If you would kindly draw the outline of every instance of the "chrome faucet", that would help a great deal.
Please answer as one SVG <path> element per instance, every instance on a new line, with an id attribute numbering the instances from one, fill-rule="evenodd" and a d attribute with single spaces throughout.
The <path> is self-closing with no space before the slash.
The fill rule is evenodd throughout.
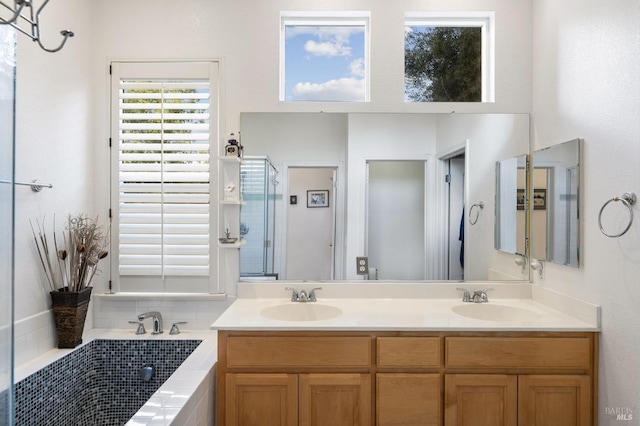
<path id="1" fill-rule="evenodd" d="M 142 321 L 147 318 L 152 317 L 153 321 L 153 331 L 150 333 L 154 335 L 163 333 L 163 327 L 162 316 L 160 312 L 154 311 L 149 312 L 138 315 L 138 321 Z"/>
<path id="2" fill-rule="evenodd" d="M 291 300 L 293 302 L 295 302 L 299 301 L 299 296 L 298 291 L 294 288 L 289 287 L 285 287 L 285 290 L 289 290 L 292 291 L 292 295 Z"/>
<path id="3" fill-rule="evenodd" d="M 484 303 L 489 302 L 487 294 L 487 291 L 491 291 L 495 289 L 491 288 L 486 288 L 486 289 L 475 291 L 472 299 L 474 303 Z"/>
<path id="4" fill-rule="evenodd" d="M 316 302 L 317 300 L 315 295 L 315 291 L 318 290 L 322 290 L 322 287 L 316 287 L 318 288 L 314 288 L 309 292 L 308 299 L 309 302 Z"/>
<path id="5" fill-rule="evenodd" d="M 291 301 L 294 302 L 306 303 L 307 302 L 315 302 L 317 301 L 315 293 L 316 290 L 321 290 L 323 287 L 314 288 L 309 291 L 309 294 L 305 289 L 298 292 L 295 288 L 285 287 L 285 290 L 289 290 L 293 292 L 292 293 Z"/>
<path id="6" fill-rule="evenodd" d="M 471 296 L 469 290 L 466 290 L 468 289 L 458 287 L 457 289 L 458 291 L 462 291 L 464 292 L 463 295 L 462 302 L 471 302 Z"/>
<path id="7" fill-rule="evenodd" d="M 464 288 L 457 288 L 458 291 L 464 291 L 463 295 L 462 302 L 471 303 L 471 302 L 476 303 L 485 303 L 489 301 L 488 299 L 487 292 L 495 289 L 491 288 L 487 288 L 482 290 L 477 290 L 473 292 L 473 297 L 470 292 L 470 291 Z"/>

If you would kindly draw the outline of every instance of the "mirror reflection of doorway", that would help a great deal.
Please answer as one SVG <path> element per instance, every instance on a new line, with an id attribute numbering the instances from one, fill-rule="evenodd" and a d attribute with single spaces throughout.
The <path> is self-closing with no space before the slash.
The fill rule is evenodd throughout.
<path id="1" fill-rule="evenodd" d="M 375 161 L 371 160 L 367 162 L 367 184 L 366 247 L 370 270 L 369 279 L 424 280 L 426 276 L 425 210 L 426 202 L 426 160 Z"/>
<path id="2" fill-rule="evenodd" d="M 284 279 L 291 280 L 334 280 L 335 260 L 335 226 L 336 214 L 335 177 L 338 170 L 334 167 L 288 167 L 288 193 L 286 199 L 286 271 Z"/>
<path id="3" fill-rule="evenodd" d="M 444 279 L 453 280 L 464 280 L 464 226 L 465 222 L 464 215 L 464 198 L 465 188 L 464 184 L 465 170 L 465 153 L 446 160 L 448 180 L 448 220 L 449 224 L 448 241 L 448 275 Z"/>

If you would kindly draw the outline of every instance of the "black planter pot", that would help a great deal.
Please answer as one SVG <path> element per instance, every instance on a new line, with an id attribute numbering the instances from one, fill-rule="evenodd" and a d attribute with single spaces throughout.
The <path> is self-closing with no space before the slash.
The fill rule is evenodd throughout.
<path id="1" fill-rule="evenodd" d="M 78 292 L 71 292 L 64 289 L 57 291 L 50 292 L 51 296 L 57 335 L 58 339 L 58 348 L 74 348 L 82 343 L 82 336 L 88 308 L 92 289 L 92 287 L 88 287 Z"/>

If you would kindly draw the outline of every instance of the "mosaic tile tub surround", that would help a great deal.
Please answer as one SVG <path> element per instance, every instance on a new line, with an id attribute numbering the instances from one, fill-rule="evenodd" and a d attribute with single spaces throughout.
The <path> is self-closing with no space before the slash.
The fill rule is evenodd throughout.
<path id="1" fill-rule="evenodd" d="M 123 340 L 97 339 L 84 345 L 17 383 L 15 388 L 16 402 L 16 426 L 65 425 L 124 425 L 195 349 L 200 344 L 201 340 Z M 154 375 L 147 383 L 140 378 L 139 370 L 146 365 L 154 365 Z"/>

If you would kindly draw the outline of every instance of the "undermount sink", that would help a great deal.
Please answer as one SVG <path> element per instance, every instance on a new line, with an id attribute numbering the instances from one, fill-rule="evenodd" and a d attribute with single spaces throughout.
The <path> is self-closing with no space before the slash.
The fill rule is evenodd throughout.
<path id="1" fill-rule="evenodd" d="M 523 308 L 487 303 L 469 303 L 467 304 L 454 306 L 452 309 L 453 312 L 459 315 L 474 319 L 489 321 L 508 322 L 527 322 L 534 321 L 540 318 L 539 314 Z"/>
<path id="2" fill-rule="evenodd" d="M 287 304 L 272 306 L 264 309 L 259 313 L 263 316 L 270 319 L 286 321 L 313 321 L 326 320 L 340 316 L 344 312 L 336 307 L 314 303 L 297 303 L 293 302 Z"/>

